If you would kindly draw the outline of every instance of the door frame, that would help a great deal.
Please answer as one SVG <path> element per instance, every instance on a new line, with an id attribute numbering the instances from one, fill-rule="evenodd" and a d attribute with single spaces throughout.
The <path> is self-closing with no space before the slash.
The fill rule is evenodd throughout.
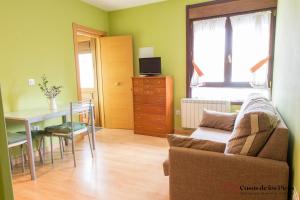
<path id="1" fill-rule="evenodd" d="M 72 24 L 73 32 L 74 56 L 75 60 L 76 73 L 77 95 L 78 100 L 82 99 L 80 83 L 80 79 L 79 62 L 78 56 L 79 52 L 77 40 L 78 40 L 77 34 L 79 33 L 79 34 L 90 37 L 96 39 L 96 70 L 95 68 L 98 96 L 98 107 L 100 111 L 100 123 L 103 128 L 104 126 L 104 108 L 103 93 L 102 74 L 100 46 L 100 38 L 105 36 L 108 34 L 105 32 L 94 29 L 81 25 L 74 23 Z"/>

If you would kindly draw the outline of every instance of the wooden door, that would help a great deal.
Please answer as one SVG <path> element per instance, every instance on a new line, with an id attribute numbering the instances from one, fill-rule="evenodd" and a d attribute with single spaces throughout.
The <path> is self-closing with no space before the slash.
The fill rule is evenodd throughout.
<path id="1" fill-rule="evenodd" d="M 101 45 L 102 76 L 103 101 L 104 111 L 104 126 L 107 128 L 133 129 L 133 104 L 132 87 L 132 83 L 131 79 L 133 75 L 133 59 L 132 36 L 115 36 L 113 37 L 102 37 L 100 41 Z"/>
<path id="2" fill-rule="evenodd" d="M 94 105 L 95 112 L 95 125 L 97 126 L 101 126 L 100 120 L 99 97 L 98 93 L 97 74 L 96 50 L 96 39 L 83 36 L 79 37 L 78 38 L 78 58 L 79 62 L 80 80 L 80 87 L 81 99 L 79 100 L 89 100 L 91 99 Z M 82 116 L 82 121 L 86 122 L 87 121 L 86 117 Z"/>

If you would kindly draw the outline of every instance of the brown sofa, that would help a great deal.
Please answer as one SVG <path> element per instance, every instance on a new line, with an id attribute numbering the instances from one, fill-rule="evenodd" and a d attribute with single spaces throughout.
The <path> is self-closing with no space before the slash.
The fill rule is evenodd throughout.
<path id="1" fill-rule="evenodd" d="M 221 153 L 178 147 L 171 147 L 169 151 L 169 158 L 164 164 L 165 175 L 169 175 L 170 193 L 170 200 L 287 200 L 288 192 L 288 186 L 289 168 L 287 162 L 288 136 L 288 129 L 281 119 L 276 128 L 273 132 L 264 146 L 260 151 L 256 157 Z M 190 136 L 194 138 L 226 143 L 228 142 L 231 132 L 216 129 L 200 127 Z"/>

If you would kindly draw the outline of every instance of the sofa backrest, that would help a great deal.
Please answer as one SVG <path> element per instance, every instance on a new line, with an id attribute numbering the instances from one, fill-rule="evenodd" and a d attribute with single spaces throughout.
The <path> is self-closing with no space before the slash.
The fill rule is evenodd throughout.
<path id="1" fill-rule="evenodd" d="M 280 116 L 279 114 L 277 115 L 281 118 L 276 128 L 273 132 L 269 138 L 267 142 L 259 153 L 258 157 L 271 159 L 281 161 L 287 161 L 288 145 L 288 129 L 284 122 Z"/>

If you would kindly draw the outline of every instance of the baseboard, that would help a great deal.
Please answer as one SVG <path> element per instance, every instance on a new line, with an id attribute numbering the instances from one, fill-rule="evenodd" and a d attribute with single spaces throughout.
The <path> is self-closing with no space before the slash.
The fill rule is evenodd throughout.
<path id="1" fill-rule="evenodd" d="M 293 189 L 292 198 L 292 200 L 300 200 L 299 198 L 299 194 L 296 189 L 294 185 Z"/>
<path id="2" fill-rule="evenodd" d="M 175 129 L 175 134 L 184 135 L 190 136 L 195 130 L 196 129 Z"/>
<path id="3" fill-rule="evenodd" d="M 167 134 L 162 134 L 152 133 L 148 132 L 150 133 L 146 133 L 134 131 L 134 134 L 141 135 L 149 136 L 156 137 L 166 138 L 167 136 Z"/>

